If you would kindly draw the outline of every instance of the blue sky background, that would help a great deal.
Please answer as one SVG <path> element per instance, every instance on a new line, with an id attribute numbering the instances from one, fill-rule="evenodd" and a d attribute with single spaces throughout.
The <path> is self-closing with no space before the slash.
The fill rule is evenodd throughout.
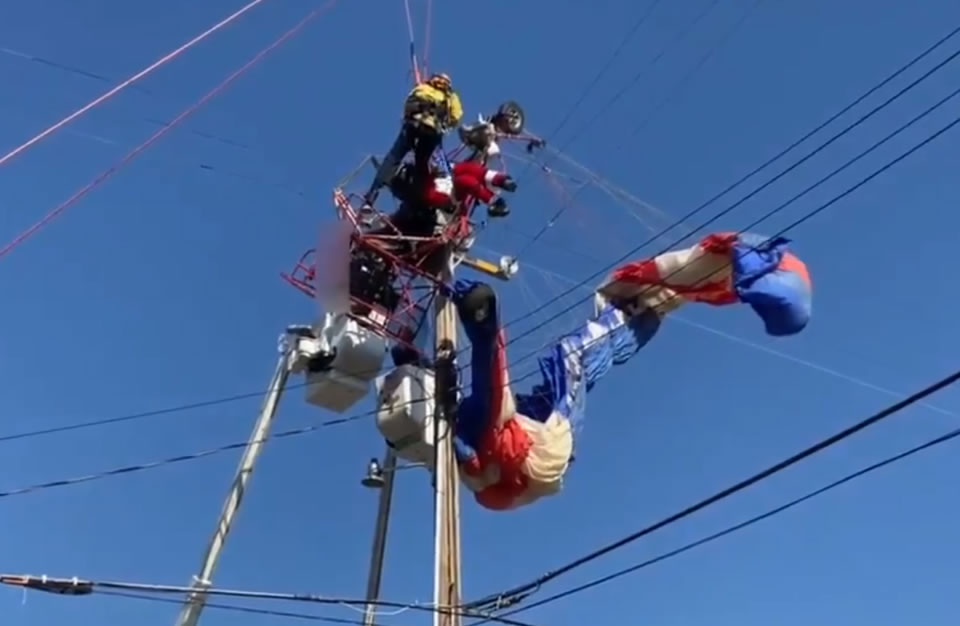
<path id="1" fill-rule="evenodd" d="M 330 187 L 366 153 L 390 146 L 408 81 L 403 3 L 384 0 L 345 0 L 134 162 L 1 262 L 0 380 L 4 380 L 0 435 L 263 389 L 274 365 L 276 336 L 286 324 L 310 321 L 314 305 L 279 278 L 332 218 Z M 514 513 L 488 513 L 463 498 L 464 595 L 470 598 L 513 585 L 662 517 L 870 413 L 954 369 L 958 345 L 955 252 L 960 228 L 957 136 L 946 135 L 886 175 L 791 233 L 815 280 L 814 321 L 800 337 L 773 341 L 748 310 L 687 307 L 629 364 L 611 373 L 594 391 L 575 466 L 563 495 Z M 662 3 L 553 144 L 562 146 L 586 121 L 604 113 L 564 151 L 657 208 L 628 210 L 599 194 L 588 194 L 524 255 L 521 280 L 502 288 L 504 317 L 515 318 L 564 288 L 563 278 L 582 279 L 761 163 L 950 30 L 960 18 L 957 2 L 764 0 L 737 32 L 637 135 L 626 138 L 754 1 L 722 0 L 653 66 L 650 59 L 708 5 L 706 0 Z M 955 624 L 959 547 L 956 448 L 948 444 L 705 548 L 523 616 L 539 624 L 636 623 L 669 625 Z M 239 455 L 230 452 L 191 463 L 0 500 L 0 571 L 184 584 L 197 569 Z M 357 483 L 367 459 L 383 450 L 371 420 L 268 445 L 215 578 L 223 586 L 362 596 L 377 496 Z M 5 152 L 106 90 L 110 84 L 33 62 L 11 52 L 41 57 L 121 81 L 242 5 L 235 0 L 145 2 L 38 0 L 0 5 L 0 148 Z M 453 74 L 470 119 L 508 97 L 522 101 L 534 132 L 554 129 L 647 4 L 620 0 L 436 3 L 430 65 Z M 0 169 L 0 239 L 10 239 L 157 130 L 148 120 L 172 118 L 321 2 L 272 0 Z M 259 399 L 119 425 L 0 444 L 0 488 L 7 489 L 192 452 L 246 438 Z M 709 510 L 572 573 L 544 595 L 647 558 L 787 500 L 834 478 L 956 426 L 960 392 L 949 390 L 834 448 Z M 399 477 L 382 597 L 429 602 L 432 591 L 432 518 L 427 475 L 407 471 Z M 741 228 L 950 91 L 960 77 L 953 64 L 818 157 L 718 222 L 717 228 Z M 4 625 L 171 624 L 178 607 L 97 596 L 72 599 L 10 591 L 0 595 Z M 756 230 L 778 230 L 951 119 L 948 106 Z M 515 196 L 513 216 L 484 233 L 481 246 L 515 253 L 558 207 L 531 176 Z M 328 419 L 291 390 L 276 424 L 282 430 Z M 272 618 L 207 611 L 202 620 L 209 626 L 278 623 Z M 542 342 L 587 314 L 585 305 L 537 337 Z M 430 617 L 409 613 L 381 619 L 384 624 L 420 624 Z M 646 72 L 614 106 L 602 106 L 640 71 Z M 704 212 L 702 220 L 754 187 L 755 182 Z M 535 338 L 513 345 L 515 358 L 538 346 Z M 864 112 L 907 81 L 900 82 L 857 111 Z M 247 148 L 201 137 L 199 132 L 233 140 Z M 425 2 L 413 2 L 421 28 Z"/>

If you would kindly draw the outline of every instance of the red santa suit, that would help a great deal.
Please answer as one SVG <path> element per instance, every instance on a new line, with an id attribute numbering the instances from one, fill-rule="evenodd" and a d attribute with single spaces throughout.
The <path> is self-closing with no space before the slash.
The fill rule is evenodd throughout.
<path id="1" fill-rule="evenodd" d="M 424 199 L 428 206 L 435 208 L 443 208 L 449 206 L 454 199 L 464 202 L 471 197 L 485 204 L 489 204 L 496 198 L 496 194 L 487 185 L 500 187 L 509 177 L 504 173 L 486 168 L 483 164 L 472 161 L 457 162 L 453 167 L 452 176 L 444 176 L 435 178 L 429 181 L 424 192 Z"/>

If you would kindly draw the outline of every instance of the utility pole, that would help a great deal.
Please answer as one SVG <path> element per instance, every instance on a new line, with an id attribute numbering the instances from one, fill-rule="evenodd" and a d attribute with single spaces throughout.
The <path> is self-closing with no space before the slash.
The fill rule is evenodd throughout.
<path id="1" fill-rule="evenodd" d="M 195 577 L 192 586 L 196 590 L 189 595 L 187 601 L 176 622 L 176 626 L 195 626 L 203 609 L 206 599 L 205 589 L 212 584 L 211 580 L 234 519 L 243 498 L 258 457 L 264 445 L 277 409 L 278 404 L 290 372 L 290 352 L 285 347 L 282 351 L 262 405 L 261 411 L 245 449 L 220 516 L 213 536 L 208 546 L 199 575 Z"/>
<path id="2" fill-rule="evenodd" d="M 375 622 L 377 604 L 371 602 L 379 599 L 380 586 L 383 567 L 394 481 L 396 471 L 397 459 L 392 449 L 388 445 L 382 468 L 383 476 L 383 483 L 381 487 L 371 555 L 371 560 L 366 595 L 367 604 L 365 608 L 364 619 L 364 626 L 373 626 Z"/>
<path id="3" fill-rule="evenodd" d="M 456 349 L 457 332 L 456 313 L 453 301 L 443 293 L 438 293 L 436 305 L 436 330 L 435 363 L 436 379 L 434 441 L 436 452 L 435 475 L 435 545 L 434 606 L 440 609 L 458 607 L 461 603 L 461 569 L 459 501 L 459 479 L 453 444 L 453 429 L 457 400 Z M 437 611 L 434 615 L 434 626 L 461 626 L 462 621 L 459 615 Z M 443 280 L 448 285 L 452 284 L 451 250 L 447 248 Z"/>

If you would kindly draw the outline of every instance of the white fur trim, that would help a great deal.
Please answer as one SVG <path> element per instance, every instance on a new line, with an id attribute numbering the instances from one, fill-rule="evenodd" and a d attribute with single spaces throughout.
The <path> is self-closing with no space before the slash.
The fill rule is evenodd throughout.
<path id="1" fill-rule="evenodd" d="M 435 190 L 445 195 L 451 196 L 453 192 L 453 182 L 452 178 L 448 176 L 434 178 L 434 186 Z"/>

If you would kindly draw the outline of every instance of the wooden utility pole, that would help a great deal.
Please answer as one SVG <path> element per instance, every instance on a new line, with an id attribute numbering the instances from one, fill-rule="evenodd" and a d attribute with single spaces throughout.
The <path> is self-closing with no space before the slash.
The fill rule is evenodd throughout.
<path id="1" fill-rule="evenodd" d="M 434 613 L 434 626 L 461 626 L 461 616 L 445 612 L 441 609 L 459 606 L 461 602 L 461 580 L 459 493 L 459 475 L 453 447 L 453 430 L 457 401 L 456 351 L 457 319 L 454 303 L 446 295 L 438 293 L 436 305 L 436 325 L 435 370 L 436 376 L 434 444 L 436 448 L 435 479 L 435 546 L 434 605 L 442 610 Z M 450 251 L 447 250 L 443 281 L 450 286 L 453 282 Z"/>

